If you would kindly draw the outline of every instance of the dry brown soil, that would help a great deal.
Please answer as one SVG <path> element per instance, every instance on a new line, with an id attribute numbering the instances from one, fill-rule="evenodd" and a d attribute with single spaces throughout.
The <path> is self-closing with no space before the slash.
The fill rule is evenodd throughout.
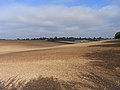
<path id="1" fill-rule="evenodd" d="M 76 78 L 74 77 L 77 71 L 76 67 L 79 66 L 79 71 L 84 72 L 86 71 L 86 68 L 89 62 L 94 61 L 94 58 L 97 56 L 92 56 L 91 54 L 98 51 L 118 50 L 120 50 L 119 44 L 118 43 L 115 47 L 116 42 L 106 41 L 98 41 L 86 43 L 72 44 L 66 44 L 58 43 L 43 41 L 0 41 L 0 78 L 3 79 L 8 79 L 9 77 L 13 77 L 18 75 L 19 78 L 25 79 L 29 79 L 40 76 L 41 75 L 45 77 L 48 77 L 53 76 L 61 80 L 71 80 Z M 100 58 L 97 59 L 100 60 Z"/>

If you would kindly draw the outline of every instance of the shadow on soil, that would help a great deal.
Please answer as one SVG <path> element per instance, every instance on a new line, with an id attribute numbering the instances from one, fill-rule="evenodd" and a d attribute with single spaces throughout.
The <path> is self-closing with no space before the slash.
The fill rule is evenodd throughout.
<path id="1" fill-rule="evenodd" d="M 112 40 L 110 41 L 103 42 L 106 44 L 102 45 L 94 45 L 88 47 L 117 47 L 115 48 L 120 47 L 120 40 Z"/>
<path id="2" fill-rule="evenodd" d="M 90 58 L 88 59 L 94 60 L 89 63 L 93 65 L 93 66 L 97 66 L 108 69 L 114 69 L 118 67 L 120 67 L 120 50 L 108 50 L 104 51 L 100 51 L 92 53 L 88 53 L 86 56 Z"/>
<path id="3" fill-rule="evenodd" d="M 95 90 L 120 90 L 120 40 L 117 40 L 113 41 L 108 41 L 104 43 L 111 43 L 113 44 L 98 45 L 94 45 L 89 47 L 94 47 L 98 48 L 98 51 L 96 52 L 88 53 L 84 56 L 87 57 L 89 58 L 87 59 L 93 60 L 89 62 L 89 65 L 98 71 L 95 72 L 99 72 L 102 74 L 98 74 L 91 72 L 90 72 L 87 74 L 82 74 L 82 76 L 84 76 L 87 81 L 89 81 L 94 82 L 92 83 L 96 86 L 95 87 L 94 86 Z M 99 50 L 104 47 L 107 48 L 108 48 L 110 49 L 103 50 Z M 111 48 L 109 48 L 110 46 Z M 99 48 L 100 47 L 102 48 Z"/>

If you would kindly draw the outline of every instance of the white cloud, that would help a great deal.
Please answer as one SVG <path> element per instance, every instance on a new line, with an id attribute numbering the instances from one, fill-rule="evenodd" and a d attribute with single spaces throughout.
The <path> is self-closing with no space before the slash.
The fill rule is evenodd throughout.
<path id="1" fill-rule="evenodd" d="M 115 34 L 114 33 L 120 29 L 120 16 L 119 18 L 120 12 L 119 7 L 115 6 L 107 6 L 99 9 L 89 8 L 91 7 L 76 6 L 72 7 L 62 6 L 45 6 L 41 7 L 35 6 L 37 7 L 26 6 L 15 4 L 9 6 L 1 8 L 0 11 L 0 35 L 1 36 L 0 38 L 10 38 L 25 37 L 29 37 L 52 36 L 76 36 L 81 37 L 79 36 L 85 37 L 83 36 L 87 37 L 91 36 L 92 37 L 96 36 L 111 37 Z"/>

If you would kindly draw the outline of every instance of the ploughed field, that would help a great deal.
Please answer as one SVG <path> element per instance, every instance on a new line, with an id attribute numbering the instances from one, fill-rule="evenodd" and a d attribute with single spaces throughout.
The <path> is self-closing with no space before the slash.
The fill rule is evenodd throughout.
<path id="1" fill-rule="evenodd" d="M 5 80 L 9 79 L 8 78 L 17 76 L 19 78 L 29 80 L 29 79 L 38 77 L 41 75 L 44 77 L 50 77 L 52 76 L 59 79 L 59 80 L 70 81 L 77 81 L 79 77 L 78 75 L 83 76 L 88 78 L 87 74 L 89 73 L 93 75 L 97 75 L 105 78 L 108 80 L 112 80 L 114 83 L 114 80 L 119 80 L 117 76 L 116 78 L 116 74 L 118 75 L 120 72 L 120 41 L 118 40 L 98 41 L 86 43 L 72 44 L 67 44 L 59 43 L 44 41 L 12 41 L 8 40 L 5 41 L 1 40 L 0 43 L 0 79 Z M 87 82 L 93 83 L 95 82 L 91 82 L 94 78 L 91 81 L 89 78 Z"/>

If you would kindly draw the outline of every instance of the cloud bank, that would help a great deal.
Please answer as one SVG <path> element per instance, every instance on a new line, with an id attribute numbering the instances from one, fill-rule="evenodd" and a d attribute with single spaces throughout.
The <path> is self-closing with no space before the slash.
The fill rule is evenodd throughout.
<path id="1" fill-rule="evenodd" d="M 36 37 L 40 37 L 44 36 L 49 37 L 60 36 L 60 37 L 64 36 L 87 37 L 100 37 L 98 36 L 105 37 L 113 37 L 116 32 L 120 30 L 120 10 L 119 6 L 115 5 L 110 5 L 100 8 L 93 8 L 85 6 L 78 6 L 68 7 L 63 5 L 55 6 L 57 5 L 45 6 L 30 6 L 17 4 L 13 4 L 11 5 L 10 5 L 3 7 L 0 8 L 0 38 L 24 38 L 31 37 L 29 38 Z"/>

